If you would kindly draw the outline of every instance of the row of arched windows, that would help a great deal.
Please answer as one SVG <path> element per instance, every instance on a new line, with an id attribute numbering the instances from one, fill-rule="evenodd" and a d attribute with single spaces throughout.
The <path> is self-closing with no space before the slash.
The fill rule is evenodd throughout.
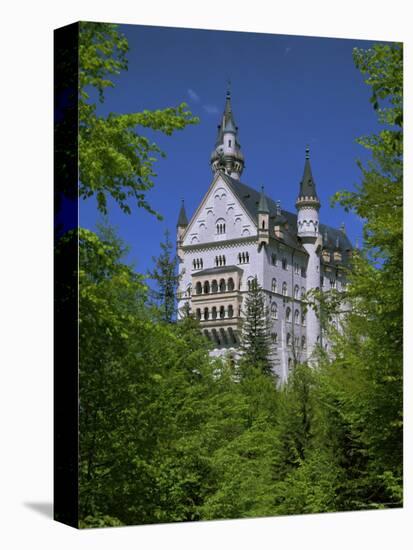
<path id="1" fill-rule="evenodd" d="M 276 294 L 278 290 L 277 285 L 277 280 L 273 277 L 271 284 L 271 291 Z M 294 290 L 294 299 L 300 299 L 300 289 L 298 285 L 295 285 Z M 283 281 L 282 290 L 282 295 L 286 296 L 288 292 L 287 283 Z M 301 289 L 301 299 L 303 299 L 305 295 L 305 289 L 303 286 Z"/>
<path id="2" fill-rule="evenodd" d="M 247 252 L 243 252 L 238 254 L 238 263 L 241 264 L 249 263 L 249 253 Z"/>
<path id="3" fill-rule="evenodd" d="M 193 269 L 195 270 L 204 268 L 203 267 L 203 262 L 202 258 L 198 259 L 194 259 L 193 262 Z"/>
<path id="4" fill-rule="evenodd" d="M 205 307 L 202 312 L 200 307 L 196 309 L 196 316 L 198 320 L 212 320 L 228 318 L 232 318 L 234 315 L 234 310 L 232 305 L 228 305 L 227 309 L 226 311 L 224 306 L 220 306 L 219 309 L 215 306 L 211 308 Z M 203 317 L 202 315 L 203 312 Z"/>
<path id="5" fill-rule="evenodd" d="M 278 307 L 277 305 L 274 301 L 271 305 L 271 318 L 274 320 L 278 319 Z M 296 325 L 300 325 L 300 313 L 298 309 L 296 309 L 294 313 L 294 321 Z M 292 312 L 290 307 L 286 307 L 285 317 L 287 322 L 291 322 L 291 318 Z M 301 322 L 302 326 L 305 326 L 306 320 L 305 314 L 303 312 L 301 315 Z"/>
<path id="6" fill-rule="evenodd" d="M 227 281 L 223 278 L 219 280 L 219 282 L 215 279 L 210 282 L 206 281 L 202 284 L 199 280 L 196 284 L 195 288 L 196 294 L 205 294 L 221 292 L 229 291 L 233 291 L 235 288 L 234 280 L 231 276 Z"/>
<path id="7" fill-rule="evenodd" d="M 226 259 L 225 255 L 220 255 L 215 257 L 215 266 L 225 266 L 226 264 Z"/>

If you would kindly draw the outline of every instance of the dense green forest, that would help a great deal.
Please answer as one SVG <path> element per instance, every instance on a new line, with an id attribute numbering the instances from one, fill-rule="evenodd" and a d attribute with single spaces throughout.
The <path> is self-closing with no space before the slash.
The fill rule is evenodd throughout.
<path id="1" fill-rule="evenodd" d="M 351 306 L 342 333 L 331 332 L 333 355 L 319 354 L 316 367 L 296 364 L 287 383 L 280 388 L 269 369 L 264 321 L 259 332 L 245 331 L 246 352 L 240 364 L 209 357 L 209 342 L 201 335 L 198 322 L 189 315 L 179 322 L 174 322 L 174 255 L 166 242 L 152 272 L 157 291 L 155 301 L 145 278 L 125 262 L 125 246 L 112 229 L 103 226 L 97 233 L 82 229 L 61 238 L 60 251 L 79 237 L 80 333 L 80 527 L 87 527 L 371 509 L 402 506 L 402 396 L 402 263 L 402 46 L 395 43 L 354 51 L 354 61 L 371 90 L 371 104 L 383 126 L 379 134 L 358 139 L 371 153 L 370 163 L 360 166 L 360 186 L 353 192 L 342 191 L 331 198 L 365 220 L 363 247 L 355 252 L 345 294 L 332 291 L 322 303 L 325 318 L 344 302 Z M 148 205 L 144 193 L 153 184 L 152 155 L 161 151 L 137 132 L 137 124 L 169 134 L 197 121 L 183 105 L 162 111 L 98 117 L 88 90 L 95 88 L 102 101 L 105 87 L 111 85 L 110 75 L 126 68 L 127 42 L 113 25 L 90 24 L 81 26 L 80 153 L 81 197 L 96 197 L 99 210 L 106 211 L 106 196 L 112 196 L 127 215 L 134 207 L 156 212 L 156 205 Z M 249 297 L 251 312 L 260 300 L 260 289 L 253 288 Z M 101 143 L 110 135 L 110 150 Z"/>

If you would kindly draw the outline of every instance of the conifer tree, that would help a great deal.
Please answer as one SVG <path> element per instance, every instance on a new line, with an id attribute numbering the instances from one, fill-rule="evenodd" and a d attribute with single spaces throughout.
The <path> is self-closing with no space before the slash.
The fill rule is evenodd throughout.
<path id="1" fill-rule="evenodd" d="M 165 234 L 165 241 L 160 244 L 161 248 L 161 252 L 158 258 L 152 257 L 155 264 L 154 268 L 149 274 L 150 278 L 154 280 L 156 286 L 152 294 L 156 303 L 160 308 L 162 320 L 168 323 L 173 322 L 176 312 L 176 294 L 180 278 L 179 274 L 177 274 L 177 259 L 173 252 L 173 247 L 169 237 L 169 233 L 166 229 Z"/>
<path id="2" fill-rule="evenodd" d="M 244 317 L 242 325 L 241 339 L 242 365 L 244 369 L 254 367 L 259 369 L 266 374 L 273 375 L 271 365 L 273 356 L 273 352 L 270 335 L 270 325 L 268 308 L 265 303 L 265 297 L 256 277 L 252 281 L 246 299 L 244 311 Z"/>

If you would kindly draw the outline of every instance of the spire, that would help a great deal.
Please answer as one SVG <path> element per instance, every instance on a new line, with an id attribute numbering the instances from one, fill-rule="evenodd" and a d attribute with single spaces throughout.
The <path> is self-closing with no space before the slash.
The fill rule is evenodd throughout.
<path id="1" fill-rule="evenodd" d="M 244 167 L 244 158 L 241 152 L 241 148 L 238 139 L 238 129 L 233 114 L 231 100 L 230 83 L 228 83 L 224 111 L 222 115 L 221 122 L 218 126 L 217 136 L 214 149 L 211 155 L 210 162 L 213 172 L 220 170 L 225 172 L 233 178 L 239 179 Z"/>
<path id="2" fill-rule="evenodd" d="M 305 160 L 304 171 L 302 179 L 300 183 L 299 200 L 307 197 L 318 200 L 315 182 L 313 178 L 312 173 L 310 162 L 310 154 L 309 147 L 307 144 L 306 151 Z"/>
<path id="3" fill-rule="evenodd" d="M 264 213 L 268 214 L 269 212 L 268 204 L 267 201 L 266 197 L 264 193 L 264 186 L 261 186 L 261 192 L 260 199 L 258 207 L 258 212 L 260 213 Z"/>
<path id="4" fill-rule="evenodd" d="M 188 225 L 188 221 L 185 209 L 184 203 L 184 199 L 182 199 L 182 202 L 179 214 L 177 223 L 177 227 L 185 227 Z"/>

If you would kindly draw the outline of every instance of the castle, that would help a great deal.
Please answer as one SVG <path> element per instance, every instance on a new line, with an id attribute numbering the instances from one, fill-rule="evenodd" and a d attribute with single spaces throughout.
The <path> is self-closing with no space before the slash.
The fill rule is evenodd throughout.
<path id="1" fill-rule="evenodd" d="M 265 293 L 271 322 L 271 339 L 277 360 L 273 367 L 281 381 L 285 380 L 295 360 L 309 362 L 316 347 L 320 346 L 328 350 L 329 344 L 314 309 L 307 306 L 306 297 L 309 290 L 316 289 L 327 291 L 333 288 L 340 290 L 346 286 L 345 269 L 351 257 L 352 247 L 343 225 L 338 229 L 323 225 L 319 220 L 320 202 L 312 174 L 308 146 L 306 152 L 303 174 L 296 199 L 296 214 L 281 209 L 280 204 L 265 195 L 263 187 L 260 192 L 240 181 L 244 166 L 244 159 L 238 139 L 238 132 L 231 106 L 231 94 L 227 92 L 225 108 L 210 162 L 214 177 L 202 201 L 189 222 L 182 202 L 177 225 L 177 250 L 180 278 L 178 297 L 178 315 L 186 308 L 199 319 L 202 331 L 214 344 L 214 354 L 236 353 L 240 340 L 240 323 L 243 313 L 243 300 L 255 277 Z"/>

